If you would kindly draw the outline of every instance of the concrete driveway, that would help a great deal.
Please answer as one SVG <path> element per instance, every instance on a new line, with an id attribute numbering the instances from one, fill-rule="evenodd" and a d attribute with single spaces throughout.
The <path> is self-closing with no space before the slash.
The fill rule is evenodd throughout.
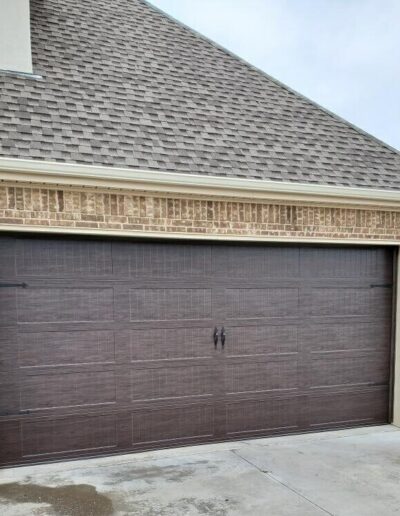
<path id="1" fill-rule="evenodd" d="M 218 516 L 294 516 L 321 516 L 325 515 L 346 516 L 383 516 L 400 515 L 400 429 L 390 426 L 332 432 L 309 435 L 252 440 L 226 444 L 209 445 L 163 451 L 4 470 L 0 471 L 0 515 L 51 515 L 86 516 L 94 515 L 189 516 L 207 515 Z"/>

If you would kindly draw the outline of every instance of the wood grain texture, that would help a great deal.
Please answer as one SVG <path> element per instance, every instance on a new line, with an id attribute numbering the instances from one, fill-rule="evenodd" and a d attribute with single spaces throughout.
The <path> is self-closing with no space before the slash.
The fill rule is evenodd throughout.
<path id="1" fill-rule="evenodd" d="M 391 249 L 153 243 L 43 238 L 0 238 L 0 282 L 28 284 L 27 288 L 0 288 L 0 464 L 16 464 L 222 440 L 379 423 L 388 420 L 392 289 L 392 253 Z M 226 330 L 226 346 L 214 348 L 213 327 Z"/>

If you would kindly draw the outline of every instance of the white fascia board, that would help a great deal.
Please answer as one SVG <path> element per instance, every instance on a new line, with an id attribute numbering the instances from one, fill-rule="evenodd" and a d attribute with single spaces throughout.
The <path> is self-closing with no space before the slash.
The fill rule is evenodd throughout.
<path id="1" fill-rule="evenodd" d="M 0 181 L 17 181 L 74 186 L 90 186 L 98 188 L 108 188 L 141 191 L 156 191 L 161 193 L 242 198 L 307 202 L 329 202 L 335 204 L 365 204 L 377 206 L 387 206 L 400 209 L 400 191 L 369 188 L 359 188 L 288 182 L 236 178 L 221 176 L 200 175 L 111 167 L 16 159 L 0 158 Z"/>

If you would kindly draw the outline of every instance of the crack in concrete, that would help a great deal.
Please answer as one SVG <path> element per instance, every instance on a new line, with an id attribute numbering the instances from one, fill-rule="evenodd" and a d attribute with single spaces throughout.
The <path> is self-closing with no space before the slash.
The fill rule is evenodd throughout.
<path id="1" fill-rule="evenodd" d="M 271 473 L 264 470 L 259 467 L 251 461 L 242 456 L 237 450 L 231 450 L 232 453 L 265 476 L 278 483 L 295 494 L 326 514 L 330 516 L 335 516 L 335 515 L 319 505 L 292 487 L 276 477 Z"/>

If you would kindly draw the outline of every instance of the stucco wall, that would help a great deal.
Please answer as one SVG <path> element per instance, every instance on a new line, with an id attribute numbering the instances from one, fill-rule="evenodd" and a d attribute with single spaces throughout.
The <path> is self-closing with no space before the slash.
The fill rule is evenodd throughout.
<path id="1" fill-rule="evenodd" d="M 62 188 L 15 184 L 1 184 L 0 189 L 0 225 L 35 226 L 62 228 L 78 228 L 143 232 L 173 233 L 231 236 L 330 238 L 358 240 L 400 240 L 400 211 L 361 208 L 345 208 L 324 206 L 241 200 L 206 199 L 149 194 L 145 195 L 132 192 L 101 191 L 88 188 Z"/>

